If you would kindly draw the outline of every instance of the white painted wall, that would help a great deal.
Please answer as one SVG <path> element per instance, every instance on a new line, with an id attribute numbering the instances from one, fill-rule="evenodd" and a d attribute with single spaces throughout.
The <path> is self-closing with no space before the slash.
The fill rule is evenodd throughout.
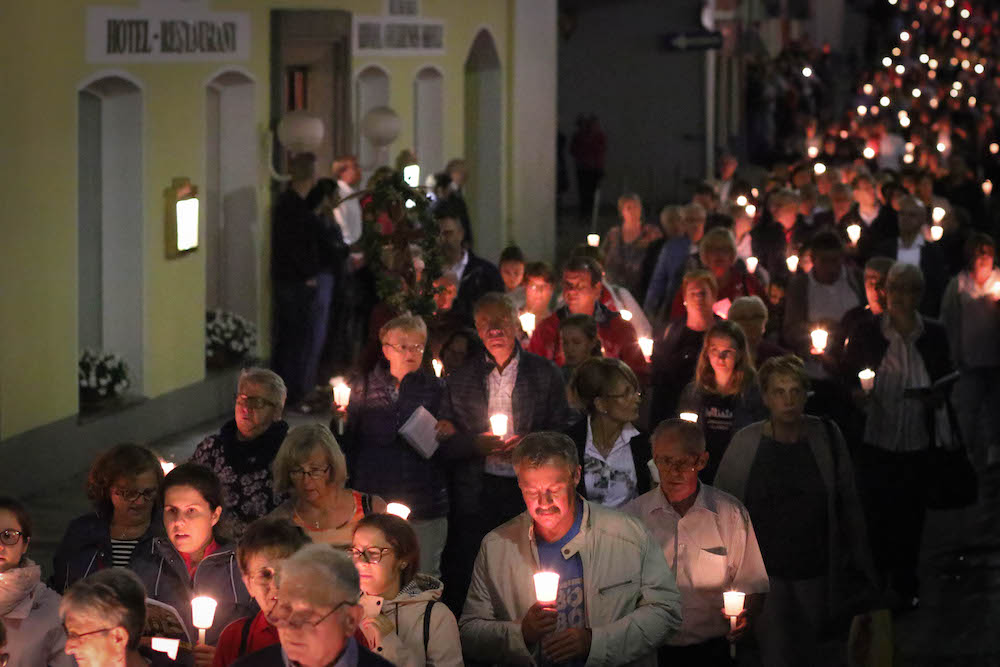
<path id="1" fill-rule="evenodd" d="M 495 263 L 506 242 L 503 205 L 504 180 L 503 167 L 503 83 L 501 66 L 494 41 L 488 30 L 481 30 L 472 44 L 465 66 L 465 155 L 469 168 L 468 180 L 465 189 L 473 233 L 473 244 L 476 253 Z"/>
<path id="2" fill-rule="evenodd" d="M 421 170 L 421 180 L 424 180 L 426 176 L 443 170 L 445 163 L 443 155 L 444 86 L 442 73 L 434 67 L 425 67 L 418 72 L 414 81 L 414 127 L 415 149 Z"/>
<path id="3" fill-rule="evenodd" d="M 556 130 L 557 122 L 557 0 L 517 0 L 514 10 L 512 88 L 510 98 L 512 126 L 509 136 L 511 151 L 511 173 L 510 243 L 518 243 L 531 259 L 553 261 L 555 253 Z"/>
<path id="4" fill-rule="evenodd" d="M 101 201 L 102 192 L 101 147 L 101 98 L 89 91 L 81 91 L 78 95 L 78 316 L 78 345 L 80 349 L 99 349 L 102 345 L 103 334 L 102 297 L 102 224 Z"/>

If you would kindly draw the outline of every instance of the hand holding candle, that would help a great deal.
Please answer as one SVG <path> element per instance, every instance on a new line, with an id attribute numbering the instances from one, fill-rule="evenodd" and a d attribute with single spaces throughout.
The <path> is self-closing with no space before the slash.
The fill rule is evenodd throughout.
<path id="1" fill-rule="evenodd" d="M 745 593 L 737 591 L 727 591 L 723 593 L 724 601 L 724 614 L 730 618 L 730 625 L 731 631 L 736 630 L 737 621 L 744 608 L 745 597 Z M 730 645 L 730 652 L 731 657 L 735 658 L 735 645 Z"/>
<path id="2" fill-rule="evenodd" d="M 199 637 L 198 642 L 205 645 L 205 638 L 206 630 L 211 628 L 213 624 L 217 606 L 217 601 L 211 597 L 205 596 L 199 596 L 192 599 L 192 623 L 199 631 Z"/>
<path id="3" fill-rule="evenodd" d="M 500 437 L 506 436 L 508 429 L 508 419 L 507 415 L 501 414 L 497 414 L 490 417 L 491 428 L 493 435 Z"/>
<path id="4" fill-rule="evenodd" d="M 542 604 L 554 604 L 558 596 L 559 574 L 554 572 L 538 572 L 533 575 L 537 601 Z"/>

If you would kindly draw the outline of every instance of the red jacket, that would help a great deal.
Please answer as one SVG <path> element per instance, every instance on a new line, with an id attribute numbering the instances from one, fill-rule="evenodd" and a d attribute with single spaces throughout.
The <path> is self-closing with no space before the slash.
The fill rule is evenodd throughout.
<path id="1" fill-rule="evenodd" d="M 648 372 L 647 363 L 639 345 L 636 333 L 632 325 L 621 318 L 622 317 L 599 302 L 595 308 L 594 316 L 598 326 L 598 336 L 603 346 L 604 356 L 619 359 L 628 365 L 635 373 L 641 384 L 645 384 Z M 553 361 L 561 367 L 564 363 L 559 330 L 562 319 L 569 315 L 568 307 L 563 306 L 536 326 L 527 348 L 529 352 L 537 354 Z"/>
<path id="2" fill-rule="evenodd" d="M 267 621 L 265 614 L 262 610 L 253 619 L 247 618 L 242 618 L 232 622 L 221 633 L 218 640 L 212 667 L 227 667 L 241 657 L 240 648 L 245 624 L 251 623 L 242 656 L 279 643 L 277 629 Z"/>

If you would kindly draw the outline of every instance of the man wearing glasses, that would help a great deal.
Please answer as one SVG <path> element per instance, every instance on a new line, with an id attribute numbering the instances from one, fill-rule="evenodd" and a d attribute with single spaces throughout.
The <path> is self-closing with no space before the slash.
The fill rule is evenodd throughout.
<path id="1" fill-rule="evenodd" d="M 361 594 L 359 575 L 350 557 L 328 545 L 316 545 L 304 547 L 284 562 L 279 572 L 277 593 L 267 612 L 268 618 L 277 628 L 280 644 L 266 648 L 235 662 L 235 667 L 373 667 L 392 666 L 389 662 L 359 645 L 354 637 L 364 612 L 358 602 Z"/>
<path id="2" fill-rule="evenodd" d="M 679 419 L 667 419 L 658 426 L 652 436 L 653 459 L 659 475 L 659 486 L 627 504 L 623 510 L 642 520 L 661 546 L 668 564 L 675 573 L 681 596 L 683 621 L 679 630 L 659 652 L 659 664 L 679 664 L 732 665 L 728 642 L 740 640 L 746 633 L 750 617 L 758 610 L 769 585 L 761 553 L 748 512 L 738 500 L 708 485 L 699 483 L 698 475 L 708 462 L 705 438 L 698 425 Z M 739 616 L 734 630 L 723 613 L 723 591 L 741 591 L 747 596 L 743 614 Z"/>

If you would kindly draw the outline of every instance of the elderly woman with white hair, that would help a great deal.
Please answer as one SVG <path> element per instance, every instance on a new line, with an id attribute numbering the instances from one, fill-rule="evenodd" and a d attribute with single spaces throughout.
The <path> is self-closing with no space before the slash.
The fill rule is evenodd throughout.
<path id="1" fill-rule="evenodd" d="M 206 466 L 218 476 L 223 485 L 226 506 L 230 511 L 230 527 L 234 537 L 239 539 L 248 524 L 274 510 L 280 499 L 274 495 L 271 466 L 288 431 L 288 425 L 282 418 L 287 392 L 285 383 L 275 372 L 261 368 L 247 368 L 240 373 L 235 398 L 235 416 L 223 425 L 218 434 L 210 436 L 200 443 L 190 461 Z"/>
<path id="2" fill-rule="evenodd" d="M 77 582 L 68 589 L 60 604 L 59 613 L 67 634 L 65 652 L 74 657 L 79 667 L 145 667 L 148 663 L 139 652 L 139 644 L 146 618 L 145 590 L 142 583 L 134 573 L 124 568 L 105 569 Z"/>
<path id="3" fill-rule="evenodd" d="M 359 627 L 364 612 L 359 602 L 361 595 L 359 574 L 349 556 L 327 545 L 311 545 L 301 549 L 281 564 L 277 580 L 277 593 L 267 618 L 277 627 L 280 643 L 258 651 L 233 663 L 237 667 L 276 667 L 292 664 L 302 667 L 326 667 L 330 665 L 358 667 L 374 667 L 391 666 L 390 662 L 360 646 L 354 636 Z"/>

